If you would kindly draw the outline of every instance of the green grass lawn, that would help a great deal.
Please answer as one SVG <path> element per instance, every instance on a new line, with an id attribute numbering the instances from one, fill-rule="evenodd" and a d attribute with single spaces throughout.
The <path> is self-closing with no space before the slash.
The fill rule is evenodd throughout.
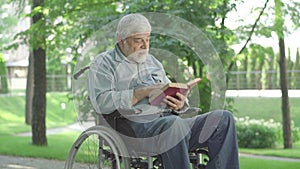
<path id="1" fill-rule="evenodd" d="M 281 103 L 281 98 L 277 98 L 257 97 L 235 97 L 233 105 L 236 110 L 239 111 L 233 114 L 238 117 L 242 117 L 249 116 L 250 118 L 257 119 L 263 119 L 267 120 L 272 118 L 273 119 L 278 122 L 282 122 Z M 300 127 L 300 98 L 290 98 L 289 100 L 290 104 L 290 108 L 291 118 L 294 122 L 296 127 Z"/>
<path id="2" fill-rule="evenodd" d="M 80 133 L 70 132 L 64 132 L 66 133 L 61 133 L 53 135 L 49 135 L 47 136 L 48 146 L 35 146 L 31 144 L 31 137 L 29 136 L 24 137 L 7 135 L 5 136 L 1 136 L 0 145 L 0 154 L 16 156 L 35 157 L 50 159 L 66 160 L 68 153 L 73 143 L 76 140 Z"/>
<path id="3" fill-rule="evenodd" d="M 0 99 L 0 136 L 6 134 L 14 134 L 22 132 L 26 132 L 31 131 L 31 127 L 25 124 L 25 96 L 2 96 Z M 50 128 L 62 126 L 76 122 L 77 113 L 75 111 L 73 102 L 68 100 L 66 93 L 53 93 L 51 94 L 47 94 L 47 103 L 46 124 L 46 128 Z M 66 104 L 66 109 L 62 111 L 61 104 Z"/>
<path id="4" fill-rule="evenodd" d="M 33 146 L 31 143 L 31 137 L 25 137 L 15 136 L 15 134 L 23 132 L 31 132 L 31 126 L 25 124 L 25 96 L 2 96 L 0 99 L 0 154 L 5 154 L 10 155 L 21 156 L 40 157 L 44 158 L 65 160 L 69 150 L 75 140 L 79 135 L 79 133 L 63 133 L 52 135 L 47 136 L 48 145 L 47 147 Z M 76 122 L 77 114 L 75 111 L 74 104 L 73 102 L 68 100 L 67 93 L 47 93 L 47 102 L 46 125 L 47 128 L 53 128 L 67 125 Z M 62 103 L 66 104 L 66 109 L 62 111 L 61 105 Z"/>
<path id="5" fill-rule="evenodd" d="M 24 123 L 25 100 L 25 96 L 16 96 L 10 97 L 0 97 L 0 154 L 20 156 L 26 156 L 53 159 L 65 160 L 70 149 L 73 143 L 80 133 L 73 132 L 61 133 L 47 136 L 48 146 L 33 146 L 31 143 L 31 137 L 27 136 L 25 137 L 15 136 L 16 133 L 25 132 L 30 132 L 32 128 Z M 280 98 L 236 98 L 234 104 L 234 105 L 239 112 L 234 114 L 239 117 L 246 116 L 246 115 L 256 119 L 267 119 L 271 118 L 280 121 L 281 117 L 280 110 Z M 77 114 L 74 109 L 73 102 L 69 102 L 66 96 L 66 93 L 52 93 L 47 95 L 47 117 L 46 122 L 48 128 L 63 126 L 75 122 Z M 281 169 L 285 168 L 294 169 L 299 168 L 300 163 L 267 160 L 255 159 L 241 157 L 241 169 Z M 300 158 L 300 142 L 295 144 L 295 149 L 287 150 L 281 148 L 273 149 L 240 149 L 240 152 L 267 155 L 293 157 Z M 295 117 L 300 117 L 300 114 L 299 99 L 291 99 L 291 104 L 292 116 L 297 126 L 300 124 Z M 66 112 L 62 111 L 61 107 L 61 103 L 66 103 Z"/>
<path id="6" fill-rule="evenodd" d="M 247 158 L 241 157 L 240 160 L 240 168 L 243 169 L 299 169 L 300 165 L 300 163 L 298 162 L 288 162 L 272 160 L 259 159 Z"/>

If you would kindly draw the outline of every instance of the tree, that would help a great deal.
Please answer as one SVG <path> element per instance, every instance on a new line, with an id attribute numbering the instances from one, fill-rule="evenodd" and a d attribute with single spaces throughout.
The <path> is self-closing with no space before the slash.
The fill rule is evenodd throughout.
<path id="1" fill-rule="evenodd" d="M 291 128 L 291 120 L 289 104 L 288 89 L 288 85 L 287 76 L 286 78 L 287 73 L 286 68 L 287 70 L 285 51 L 284 35 L 283 31 L 284 21 L 282 13 L 282 4 L 281 0 L 274 0 L 275 4 L 275 27 L 279 42 L 279 56 L 280 76 L 280 82 L 282 97 L 282 103 L 281 101 L 283 124 L 283 132 L 284 144 L 284 148 L 292 148 L 293 146 L 293 142 Z"/>
<path id="2" fill-rule="evenodd" d="M 84 41 L 88 38 L 93 31 L 97 30 L 100 26 L 113 19 L 114 14 L 116 14 L 116 6 L 112 1 L 104 2 L 100 0 L 89 1 L 79 0 L 70 1 L 70 2 L 58 0 L 33 0 L 29 2 L 32 4 L 32 12 L 26 16 L 32 17 L 32 23 L 30 29 L 22 32 L 16 35 L 17 38 L 27 41 L 29 36 L 29 44 L 31 48 L 29 60 L 29 65 L 26 95 L 26 123 L 32 125 L 32 136 L 33 144 L 38 145 L 47 145 L 46 131 L 46 127 L 45 123 L 46 119 L 46 72 L 53 72 L 53 66 L 48 66 L 47 69 L 46 55 L 52 65 L 60 65 L 62 60 L 66 58 L 66 52 L 74 61 L 80 54 L 79 49 L 84 45 Z M 20 6 L 24 8 L 25 0 L 19 2 Z M 71 51 L 67 53 L 66 49 L 71 49 Z M 58 67 L 54 67 L 54 71 L 56 71 Z M 100 6 L 102 10 L 98 10 Z"/>
<path id="3" fill-rule="evenodd" d="M 8 88 L 7 73 L 5 63 L 5 61 L 3 57 L 2 53 L 0 53 L 0 93 L 8 93 Z"/>
<path id="4" fill-rule="evenodd" d="M 33 78 L 34 88 L 33 92 L 32 113 L 32 143 L 35 145 L 47 145 L 45 117 L 46 117 L 46 47 L 45 38 L 46 38 L 44 29 L 45 27 L 45 21 L 43 18 L 43 6 L 44 0 L 32 0 L 32 10 L 34 13 L 32 17 L 32 33 L 31 37 L 35 37 L 34 39 L 30 39 L 30 43 L 32 50 L 34 73 Z"/>
<path id="5" fill-rule="evenodd" d="M 29 125 L 33 124 L 32 123 L 32 114 L 33 100 L 34 82 L 34 71 L 33 55 L 31 51 L 29 52 L 28 65 L 27 77 L 26 86 L 26 96 L 25 113 L 25 123 Z"/>
<path id="6" fill-rule="evenodd" d="M 285 53 L 284 34 L 288 34 L 290 30 L 284 27 L 283 20 L 288 20 L 293 22 L 294 29 L 299 27 L 299 19 L 300 13 L 298 9 L 300 5 L 300 2 L 288 1 L 290 3 L 283 3 L 279 0 L 275 0 L 275 11 L 273 6 L 269 5 L 268 8 L 267 7 L 268 0 L 265 1 L 264 9 L 268 9 L 268 13 L 264 13 L 261 9 L 260 15 L 257 19 L 254 25 L 250 25 L 243 26 L 240 32 L 239 36 L 243 38 L 244 32 L 247 32 L 248 28 L 252 28 L 250 33 L 259 37 L 265 37 L 270 38 L 274 32 L 278 35 L 279 46 L 280 50 L 279 55 L 280 56 L 274 55 L 274 59 L 270 59 L 275 61 L 279 61 L 280 71 L 279 76 L 280 74 L 280 82 L 282 93 L 282 104 L 283 126 L 285 141 L 285 147 L 289 147 L 290 142 L 291 138 L 289 138 L 291 132 L 290 129 L 290 115 L 288 101 L 288 91 L 287 93 L 288 87 L 286 73 L 286 62 Z M 272 81 L 277 82 L 277 77 L 275 73 Z M 275 72 L 277 71 L 278 67 L 274 63 L 273 67 Z M 270 15 L 274 16 L 274 21 L 270 20 Z M 246 48 L 246 45 L 243 46 Z M 279 60 L 276 59 L 279 58 Z"/>

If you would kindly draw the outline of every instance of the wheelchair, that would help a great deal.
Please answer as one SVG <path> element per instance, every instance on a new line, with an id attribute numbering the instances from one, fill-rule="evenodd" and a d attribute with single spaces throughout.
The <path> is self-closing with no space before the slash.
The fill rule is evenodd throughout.
<path id="1" fill-rule="evenodd" d="M 121 135 L 115 130 L 119 120 L 124 120 L 123 116 L 113 116 L 113 124 L 109 124 L 113 127 L 104 125 L 103 120 L 107 119 L 103 116 L 91 110 L 81 118 L 91 126 L 84 131 L 83 131 L 73 144 L 69 152 L 65 165 L 65 169 L 130 169 L 164 169 L 164 168 L 161 156 L 156 154 L 152 154 L 148 152 L 137 152 L 133 150 L 135 145 L 129 145 L 132 143 L 125 142 Z M 209 161 L 209 156 L 207 148 L 200 148 L 193 151 L 189 152 L 189 156 L 192 169 L 204 169 Z M 85 71 L 89 69 L 88 67 L 84 67 L 74 74 L 74 79 L 77 80 Z M 85 99 L 82 104 L 85 105 L 89 103 L 89 99 Z M 196 114 L 188 113 L 182 116 L 190 116 Z M 86 92 L 84 91 L 79 94 L 85 93 L 82 97 L 86 97 Z M 193 113 L 197 113 L 196 109 L 191 109 Z M 124 131 L 128 134 L 131 135 L 131 131 Z M 95 123 L 95 125 L 91 125 L 91 123 Z"/>

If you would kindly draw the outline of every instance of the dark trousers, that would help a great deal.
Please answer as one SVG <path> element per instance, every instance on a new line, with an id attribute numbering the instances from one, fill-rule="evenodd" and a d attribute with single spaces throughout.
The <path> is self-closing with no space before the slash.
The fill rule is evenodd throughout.
<path id="1" fill-rule="evenodd" d="M 162 158 L 165 169 L 190 169 L 189 152 L 198 148 L 208 147 L 210 157 L 210 161 L 207 166 L 207 169 L 239 169 L 238 150 L 237 140 L 234 119 L 231 113 L 227 111 L 220 111 L 211 112 L 191 118 L 183 119 L 178 116 L 170 115 L 156 118 L 146 123 L 141 123 L 125 119 L 122 123 L 118 122 L 119 130 L 125 130 L 125 135 L 124 140 L 131 143 L 134 147 L 128 147 L 129 151 L 140 152 L 150 152 L 150 154 L 160 154 Z M 212 122 L 215 120 L 219 121 L 216 123 Z M 207 132 L 212 134 L 206 135 Z M 137 139 L 132 139 L 133 136 Z"/>
<path id="2" fill-rule="evenodd" d="M 211 158 L 207 166 L 207 169 L 239 169 L 238 150 L 236 132 L 234 123 L 234 119 L 231 113 L 227 111 L 214 111 L 209 113 L 208 113 L 191 118 L 183 119 L 177 116 L 169 116 L 161 117 L 146 124 L 137 123 L 133 123 L 132 127 L 138 137 L 160 136 L 154 139 L 154 143 L 147 142 L 142 145 L 148 145 L 148 149 L 160 154 L 162 157 L 165 169 L 190 169 L 189 152 L 198 148 L 208 147 L 209 154 Z M 220 118 L 216 126 L 208 124 L 204 125 L 209 115 Z M 202 142 L 199 141 L 201 132 L 207 132 L 203 130 L 213 130 L 212 134 L 207 139 Z M 162 133 L 167 134 L 164 137 Z M 150 147 L 152 146 L 157 147 L 157 148 Z"/>

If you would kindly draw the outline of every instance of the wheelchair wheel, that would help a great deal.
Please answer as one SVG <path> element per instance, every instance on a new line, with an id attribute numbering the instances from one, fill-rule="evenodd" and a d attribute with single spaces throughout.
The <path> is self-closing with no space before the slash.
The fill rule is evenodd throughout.
<path id="1" fill-rule="evenodd" d="M 65 169 L 86 169 L 84 168 L 93 169 L 110 169 L 108 168 L 115 169 L 129 169 L 130 163 L 128 152 L 126 147 L 124 143 L 121 138 L 117 135 L 115 131 L 109 128 L 102 126 L 95 126 L 88 129 L 80 135 L 73 145 L 69 153 L 67 160 L 65 164 Z"/>

